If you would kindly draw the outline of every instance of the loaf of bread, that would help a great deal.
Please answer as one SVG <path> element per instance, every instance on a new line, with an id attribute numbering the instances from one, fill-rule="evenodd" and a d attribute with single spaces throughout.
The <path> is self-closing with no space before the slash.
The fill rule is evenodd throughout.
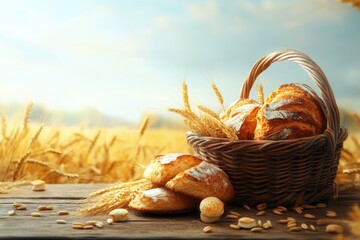
<path id="1" fill-rule="evenodd" d="M 323 110 L 323 103 L 322 101 L 311 88 L 304 84 L 285 84 L 280 86 L 277 90 L 273 92 L 266 98 L 263 106 L 258 110 L 256 118 L 257 122 L 254 134 L 254 139 L 259 140 L 265 139 L 270 140 L 277 140 L 292 139 L 313 136 L 323 133 L 326 127 L 326 119 Z"/>
<path id="2" fill-rule="evenodd" d="M 220 116 L 221 120 L 228 126 L 232 127 L 239 139 L 244 140 L 249 140 L 254 138 L 254 132 L 257 124 L 256 117 L 257 113 L 261 106 L 259 103 L 254 100 L 248 99 L 241 99 L 234 103 L 228 108 Z"/>
<path id="3" fill-rule="evenodd" d="M 165 186 L 166 182 L 167 182 L 173 178 L 179 173 L 196 165 L 201 164 L 202 160 L 194 156 L 186 154 L 173 153 L 171 154 L 159 155 L 155 157 L 155 159 L 151 161 L 147 168 L 145 170 L 143 176 L 154 184 L 161 186 Z"/>
<path id="4" fill-rule="evenodd" d="M 162 213 L 175 213 L 184 212 L 195 208 L 199 205 L 199 200 L 172 191 L 164 187 L 159 188 L 155 188 L 148 190 L 139 192 L 131 202 L 130 200 L 129 207 L 137 210 L 142 212 L 155 213 L 161 214 Z"/>
<path id="5" fill-rule="evenodd" d="M 223 201 L 228 201 L 232 199 L 234 195 L 234 190 L 231 182 L 225 172 L 224 172 L 217 166 L 213 164 L 204 161 L 199 164 L 193 167 L 181 172 L 172 179 L 166 183 L 166 187 L 176 192 L 199 199 L 203 199 L 211 196 L 216 197 Z"/>

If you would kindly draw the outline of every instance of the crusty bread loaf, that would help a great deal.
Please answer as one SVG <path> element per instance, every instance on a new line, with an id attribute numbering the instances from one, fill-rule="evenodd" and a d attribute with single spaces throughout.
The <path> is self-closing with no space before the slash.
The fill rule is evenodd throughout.
<path id="1" fill-rule="evenodd" d="M 256 117 L 257 113 L 261 106 L 259 103 L 254 100 L 248 99 L 241 99 L 233 104 L 225 111 L 220 115 L 222 121 L 228 126 L 232 127 L 239 139 L 245 140 L 249 140 L 254 138 L 254 132 L 257 124 Z"/>
<path id="2" fill-rule="evenodd" d="M 160 188 L 154 188 L 149 190 L 143 191 L 138 193 L 132 201 L 130 201 L 129 206 L 130 207 L 137 210 L 142 212 L 155 213 L 174 213 L 187 211 L 195 208 L 199 205 L 199 200 L 172 191 L 164 187 Z"/>
<path id="3" fill-rule="evenodd" d="M 228 201 L 232 199 L 234 195 L 234 190 L 231 182 L 225 172 L 224 172 L 217 166 L 213 164 L 204 161 L 199 164 L 191 168 L 181 172 L 172 179 L 166 183 L 166 187 L 172 190 L 183 194 L 189 196 L 201 199 L 212 196 L 218 198 L 223 201 Z"/>
<path id="4" fill-rule="evenodd" d="M 322 101 L 311 88 L 304 84 L 285 84 L 280 86 L 277 90 L 273 92 L 266 98 L 265 103 L 259 110 L 257 114 L 257 124 L 254 135 L 254 139 L 262 140 L 261 139 L 275 140 L 292 139 L 317 135 L 324 132 L 326 125 L 326 119 L 323 112 L 322 105 L 323 105 Z"/>
<path id="5" fill-rule="evenodd" d="M 167 182 L 173 178 L 179 173 L 183 171 L 192 167 L 192 166 L 200 164 L 202 160 L 194 156 L 186 154 L 173 153 L 171 154 L 159 155 L 155 157 L 155 159 L 151 161 L 147 168 L 145 170 L 143 176 L 154 184 L 161 186 L 165 186 L 166 182 Z"/>

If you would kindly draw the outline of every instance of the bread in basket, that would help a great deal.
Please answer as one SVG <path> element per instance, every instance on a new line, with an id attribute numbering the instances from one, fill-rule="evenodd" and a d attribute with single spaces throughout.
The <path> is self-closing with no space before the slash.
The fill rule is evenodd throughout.
<path id="1" fill-rule="evenodd" d="M 228 174 L 235 190 L 235 195 L 233 202 L 239 204 L 249 204 L 254 205 L 265 202 L 271 205 L 295 205 L 320 201 L 333 196 L 334 181 L 336 174 L 343 143 L 347 136 L 347 130 L 340 126 L 339 113 L 333 92 L 325 75 L 318 65 L 304 53 L 293 50 L 282 50 L 267 55 L 256 62 L 243 84 L 240 95 L 240 99 L 248 99 L 250 91 L 257 77 L 273 63 L 287 60 L 298 64 L 308 73 L 320 91 L 326 123 L 325 129 L 322 133 L 312 136 L 286 140 L 234 140 L 204 136 L 191 132 L 187 132 L 187 140 L 189 144 L 200 158 L 208 162 L 216 164 Z"/>

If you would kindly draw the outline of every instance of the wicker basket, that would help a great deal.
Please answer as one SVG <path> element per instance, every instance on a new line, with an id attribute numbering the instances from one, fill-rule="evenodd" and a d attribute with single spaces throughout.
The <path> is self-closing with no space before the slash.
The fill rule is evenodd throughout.
<path id="1" fill-rule="evenodd" d="M 292 50 L 282 50 L 268 55 L 260 59 L 253 67 L 242 86 L 240 98 L 248 98 L 251 89 L 257 77 L 274 62 L 287 60 L 299 64 L 310 76 L 319 89 L 324 102 L 325 114 L 327 118 L 327 127 L 324 133 L 316 136 L 290 140 L 273 141 L 269 140 L 240 140 L 232 141 L 228 139 L 208 137 L 190 132 L 187 133 L 187 141 L 194 150 L 196 154 L 206 161 L 216 164 L 227 173 L 233 184 L 235 191 L 234 203 L 253 205 L 264 202 L 270 205 L 296 205 L 321 201 L 328 199 L 333 196 L 334 180 L 336 175 L 343 142 L 347 136 L 347 130 L 340 127 L 339 114 L 333 92 L 325 75 L 318 65 L 304 53 Z"/>

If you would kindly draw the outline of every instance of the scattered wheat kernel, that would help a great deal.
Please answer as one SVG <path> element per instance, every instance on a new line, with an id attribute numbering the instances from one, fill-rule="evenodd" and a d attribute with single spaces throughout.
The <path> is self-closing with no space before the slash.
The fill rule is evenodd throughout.
<path id="1" fill-rule="evenodd" d="M 113 220 L 112 218 L 108 218 L 107 221 L 108 224 L 111 225 L 112 225 L 114 221 Z"/>
<path id="2" fill-rule="evenodd" d="M 250 211 L 251 209 L 248 205 L 244 204 L 243 207 L 244 209 Z"/>
<path id="3" fill-rule="evenodd" d="M 287 217 L 287 220 L 292 221 L 296 221 L 296 219 L 292 217 Z"/>
<path id="4" fill-rule="evenodd" d="M 265 203 L 260 203 L 262 204 L 258 204 L 256 207 L 256 208 L 258 211 L 262 211 L 266 209 L 267 208 L 267 204 Z"/>
<path id="5" fill-rule="evenodd" d="M 327 211 L 326 214 L 327 217 L 337 217 L 337 213 L 333 211 Z"/>
<path id="6" fill-rule="evenodd" d="M 258 226 L 262 227 L 262 221 L 260 220 L 258 220 Z"/>
<path id="7" fill-rule="evenodd" d="M 94 225 L 98 222 L 95 220 L 90 220 L 85 223 L 87 225 Z"/>
<path id="8" fill-rule="evenodd" d="M 212 232 L 213 228 L 211 226 L 207 226 L 203 228 L 203 232 L 206 233 L 208 233 Z"/>
<path id="9" fill-rule="evenodd" d="M 272 228 L 272 224 L 270 220 L 267 220 L 268 225 L 269 223 L 270 228 Z"/>
<path id="10" fill-rule="evenodd" d="M 269 229 L 270 228 L 270 224 L 267 222 L 265 223 L 261 226 L 265 229 Z"/>
<path id="11" fill-rule="evenodd" d="M 262 232 L 263 230 L 263 229 L 259 227 L 255 227 L 250 230 L 252 232 Z"/>
<path id="12" fill-rule="evenodd" d="M 27 209 L 26 205 L 22 204 L 20 205 L 19 205 L 16 207 L 14 208 L 17 210 L 26 210 Z"/>
<path id="13" fill-rule="evenodd" d="M 14 216 L 16 214 L 15 210 L 11 209 L 13 210 L 9 210 L 8 213 L 9 216 Z"/>
<path id="14" fill-rule="evenodd" d="M 302 214 L 302 209 L 304 208 L 300 207 L 296 207 L 295 210 L 298 214 Z"/>
<path id="15" fill-rule="evenodd" d="M 236 224 L 231 224 L 228 226 L 232 229 L 239 230 L 240 228 L 240 226 Z"/>
<path id="16" fill-rule="evenodd" d="M 290 221 L 287 219 L 281 219 L 277 221 L 279 222 L 278 223 L 282 224 L 286 224 Z"/>
<path id="17" fill-rule="evenodd" d="M 38 212 L 32 212 L 31 215 L 33 217 L 41 217 L 41 214 Z"/>
<path id="18" fill-rule="evenodd" d="M 84 228 L 84 224 L 74 224 L 73 222 L 72 227 L 72 228 L 77 229 L 83 229 Z"/>
<path id="19" fill-rule="evenodd" d="M 16 208 L 23 205 L 23 204 L 18 202 L 14 202 L 13 205 L 14 208 Z"/>
<path id="20" fill-rule="evenodd" d="M 99 228 L 103 228 L 103 223 L 99 221 L 97 221 L 94 226 L 95 226 Z"/>
<path id="21" fill-rule="evenodd" d="M 342 234 L 343 232 L 343 227 L 339 225 L 335 224 L 330 224 L 326 226 L 326 232 L 337 234 Z"/>
<path id="22" fill-rule="evenodd" d="M 303 223 L 301 225 L 302 229 L 307 230 L 308 228 L 307 224 Z"/>
<path id="23" fill-rule="evenodd" d="M 57 222 L 55 223 L 60 224 L 64 224 L 68 223 L 64 220 L 60 219 L 55 221 Z"/>
<path id="24" fill-rule="evenodd" d="M 287 228 L 290 228 L 298 226 L 297 225 L 297 224 L 293 222 L 294 223 L 291 223 L 287 224 Z"/>
<path id="25" fill-rule="evenodd" d="M 46 209 L 46 205 L 41 205 L 37 207 L 38 212 L 39 211 L 42 211 Z"/>
<path id="26" fill-rule="evenodd" d="M 325 208 L 328 206 L 324 203 L 317 203 L 316 206 L 316 208 Z"/>
<path id="27" fill-rule="evenodd" d="M 286 207 L 282 206 L 278 206 L 275 208 L 281 211 L 286 212 L 288 209 Z"/>
<path id="28" fill-rule="evenodd" d="M 46 205 L 45 208 L 45 210 L 53 210 L 53 206 L 49 205 Z"/>
<path id="29" fill-rule="evenodd" d="M 256 216 L 261 216 L 265 215 L 266 212 L 264 211 L 260 211 L 256 213 Z"/>
<path id="30" fill-rule="evenodd" d="M 276 209 L 275 210 L 274 208 L 273 213 L 277 215 L 281 215 L 284 214 L 280 211 Z"/>
<path id="31" fill-rule="evenodd" d="M 95 227 L 93 225 L 89 225 L 85 224 L 83 227 L 83 229 L 92 229 Z"/>
<path id="32" fill-rule="evenodd" d="M 303 229 L 301 227 L 295 226 L 288 229 L 292 232 L 300 231 Z"/>
<path id="33" fill-rule="evenodd" d="M 237 215 L 229 214 L 225 216 L 227 217 L 225 218 L 233 219 L 237 219 L 240 217 Z"/>
<path id="34" fill-rule="evenodd" d="M 316 230 L 315 226 L 311 224 L 310 227 L 310 228 L 312 231 L 316 231 Z"/>
<path id="35" fill-rule="evenodd" d="M 59 211 L 58 210 L 57 215 L 67 215 L 70 213 L 67 211 Z"/>
<path id="36" fill-rule="evenodd" d="M 316 217 L 314 215 L 310 214 L 304 214 L 304 217 L 308 219 L 315 219 Z"/>
<path id="37" fill-rule="evenodd" d="M 32 191 L 44 191 L 46 187 L 46 185 L 44 181 L 42 180 L 34 180 L 31 182 L 32 186 Z"/>
<path id="38" fill-rule="evenodd" d="M 235 215 L 239 217 L 241 217 L 241 214 L 237 212 L 233 211 L 231 211 L 227 214 Z"/>

